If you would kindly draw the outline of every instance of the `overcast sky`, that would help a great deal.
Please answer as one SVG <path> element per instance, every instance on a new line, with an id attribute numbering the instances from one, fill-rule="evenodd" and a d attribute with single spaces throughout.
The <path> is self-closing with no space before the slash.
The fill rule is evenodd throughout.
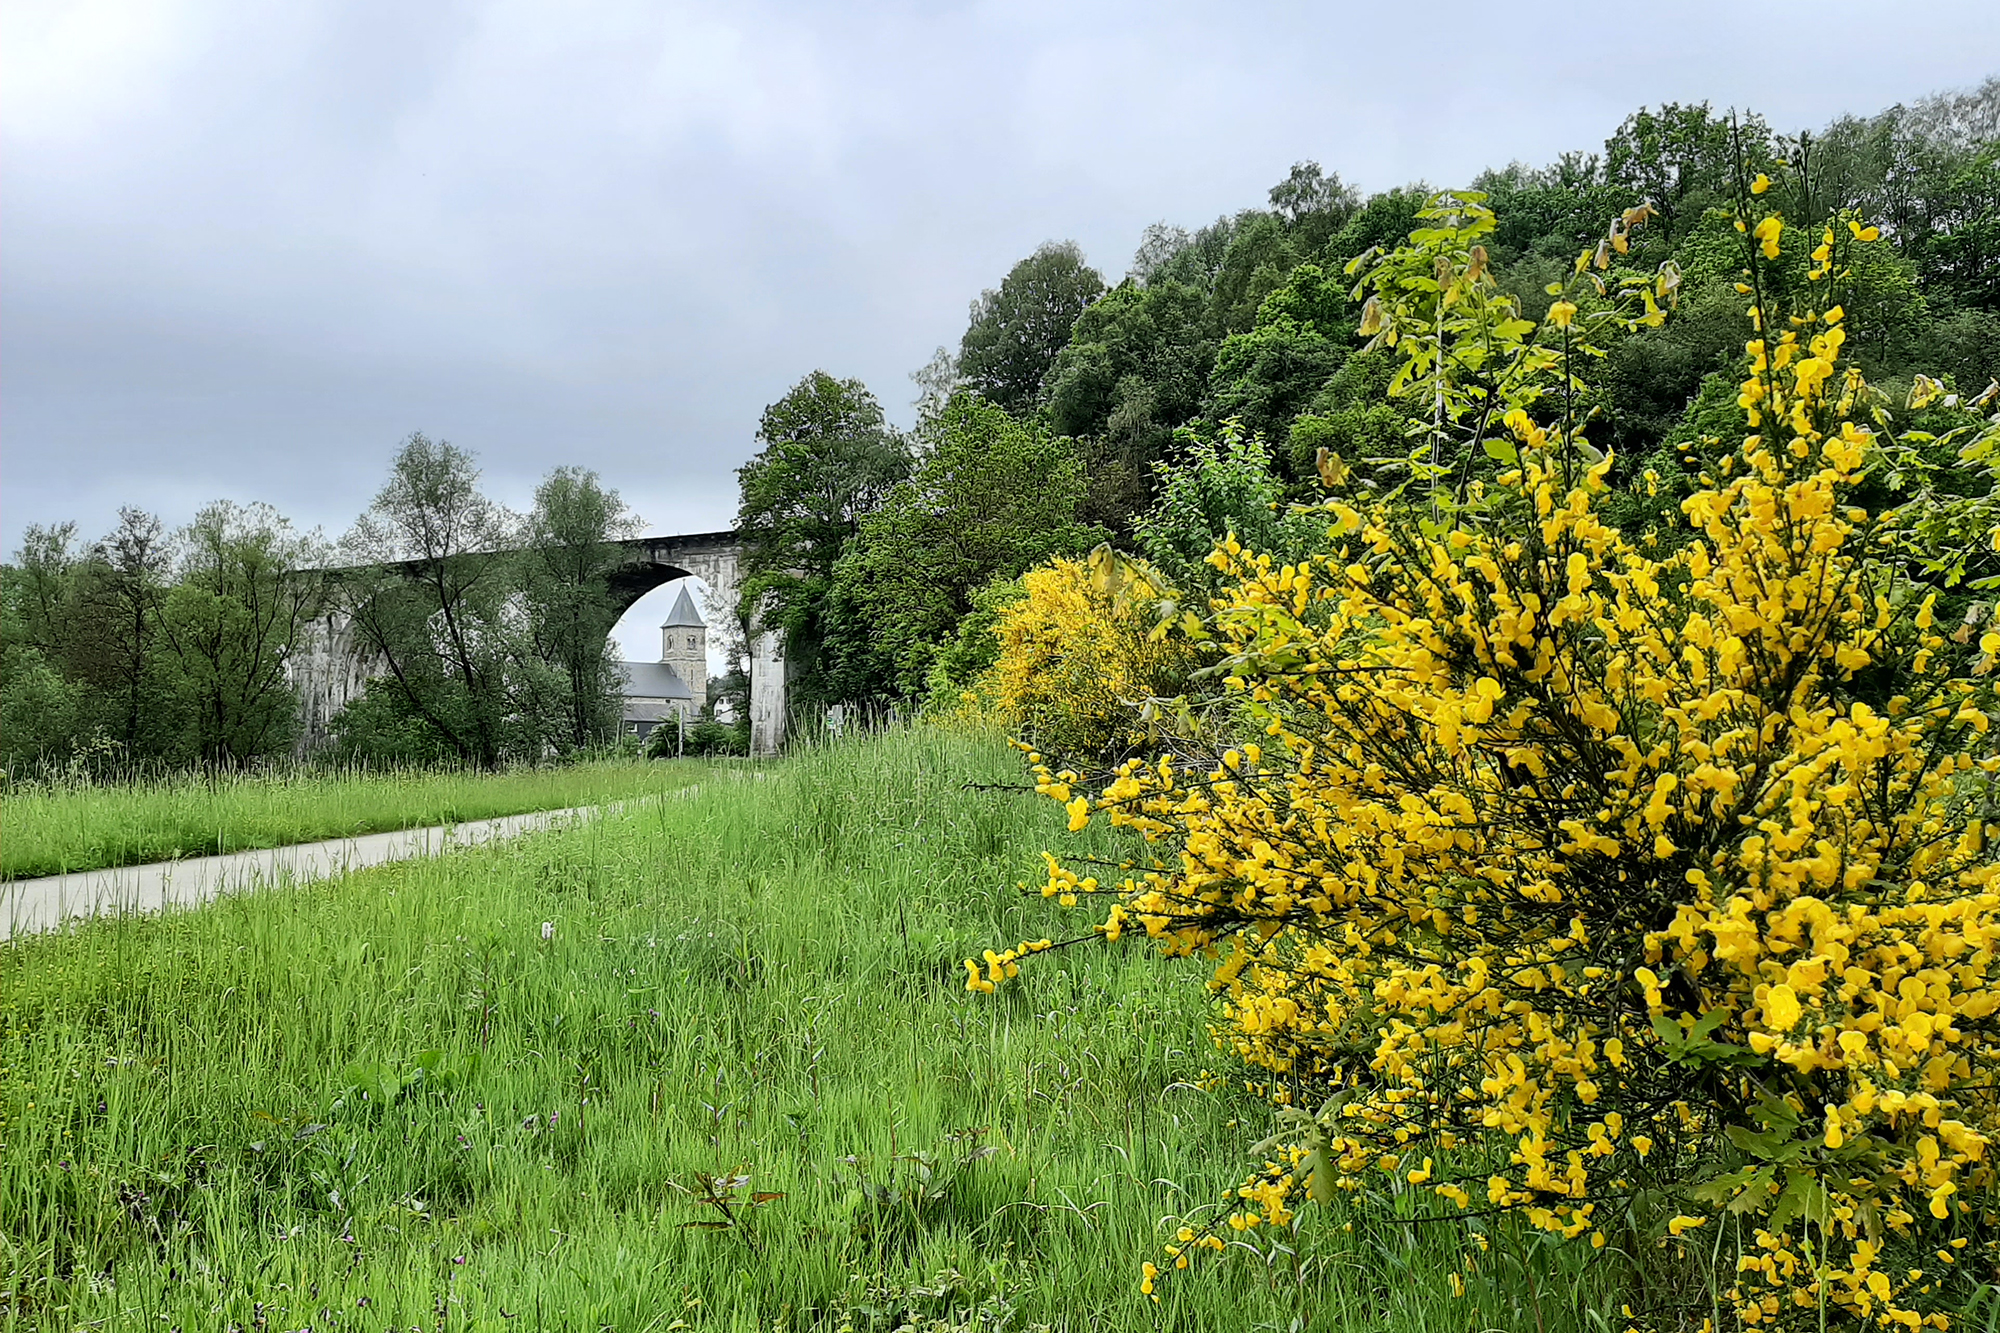
<path id="1" fill-rule="evenodd" d="M 2000 73 L 2000 5 L 1988 0 L 1914 0 L 1910 3 L 1432 4 L 736 3 L 3 0 L 0 15 L 0 539 L 11 553 L 25 524 L 73 519 L 92 538 L 132 503 L 179 524 L 207 499 L 265 500 L 336 537 L 370 499 L 399 440 L 415 429 L 476 451 L 494 495 L 524 508 L 537 478 L 559 463 L 594 467 L 659 532 L 727 528 L 760 409 L 813 367 L 866 380 L 898 421 L 911 418 L 908 373 L 963 331 L 967 303 L 1043 239 L 1072 238 L 1115 281 L 1150 221 L 1195 225 L 1262 200 L 1295 160 L 1312 157 L 1363 188 L 1462 183 L 1482 166 L 1595 148 L 1636 105 L 1682 99 L 1753 108 L 1787 132 Z"/>

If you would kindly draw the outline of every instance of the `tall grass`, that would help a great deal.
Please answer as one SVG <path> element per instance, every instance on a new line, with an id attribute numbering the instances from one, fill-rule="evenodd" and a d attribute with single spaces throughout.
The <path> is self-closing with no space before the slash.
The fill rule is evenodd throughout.
<path id="1" fill-rule="evenodd" d="M 1255 1103 L 1211 1078 L 1201 971 L 1094 942 L 1048 957 L 995 997 L 967 995 L 960 960 L 998 942 L 1062 934 L 1075 920 L 1015 888 L 1045 847 L 1109 849 L 1103 829 L 1068 835 L 1050 802 L 965 784 L 1019 780 L 1015 760 L 998 744 L 919 731 L 825 747 L 766 768 L 717 771 L 688 800 L 651 803 L 594 823 L 147 920 L 99 922 L 0 948 L 0 1330 L 50 1329 L 899 1329 L 1598 1329 L 1618 1267 L 1603 1255 L 1498 1231 L 1463 1300 L 1449 1293 L 1468 1241 L 1460 1223 L 1428 1227 L 1383 1211 L 1307 1210 L 1287 1248 L 1222 1255 L 1142 1296 L 1137 1273 L 1187 1215 L 1205 1216 L 1250 1166 L 1243 1148 L 1266 1132 Z"/>
<path id="2" fill-rule="evenodd" d="M 299 843 L 617 800 L 683 786 L 703 767 L 693 761 L 642 762 L 610 760 L 564 767 L 518 769 L 490 775 L 469 771 L 299 771 L 274 775 L 179 775 L 124 785 L 19 784 L 0 798 L 0 877 L 17 878 Z"/>

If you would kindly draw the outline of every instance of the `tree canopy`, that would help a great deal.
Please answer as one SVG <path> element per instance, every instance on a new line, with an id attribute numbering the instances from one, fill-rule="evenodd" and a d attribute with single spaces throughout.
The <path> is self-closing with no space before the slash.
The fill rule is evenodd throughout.
<path id="1" fill-rule="evenodd" d="M 997 289 L 988 289 L 973 303 L 970 323 L 961 340 L 957 370 L 964 382 L 1007 411 L 1021 412 L 1033 409 L 1040 397 L 1044 378 L 1061 350 L 1069 343 L 1076 318 L 1105 292 L 1104 278 L 1086 263 L 1074 242 L 1047 242 L 1011 269 Z"/>
<path id="2" fill-rule="evenodd" d="M 1356 278 L 1428 225 L 1419 215 L 1439 193 L 1421 181 L 1365 195 L 1315 160 L 1300 158 L 1264 200 L 1197 226 L 1161 221 L 1146 228 L 1123 280 L 1108 288 L 1073 242 L 1043 244 L 976 299 L 955 355 L 944 347 L 913 377 L 922 392 L 914 465 L 863 385 L 814 373 L 765 413 L 758 457 L 743 469 L 742 525 L 753 550 L 751 596 L 790 638 L 803 700 L 909 698 L 940 654 L 963 656 L 993 624 L 995 598 L 1036 542 L 1055 555 L 1090 527 L 1127 552 L 1146 551 L 1192 585 L 1206 581 L 1195 552 L 1234 529 L 1277 540 L 1274 514 L 1320 497 L 1329 468 L 1385 495 L 1406 486 L 1436 448 L 1435 405 L 1406 390 Z M 2000 369 L 2000 80 L 1787 137 L 1758 117 L 1680 101 L 1636 109 L 1603 143 L 1538 166 L 1516 162 L 1479 173 L 1463 201 L 1489 212 L 1477 259 L 1502 328 L 1547 319 L 1560 285 L 1583 281 L 1587 309 L 1646 274 L 1674 319 L 1648 319 L 1577 368 L 1576 407 L 1611 460 L 1606 512 L 1657 525 L 1700 465 L 1702 440 L 1727 436 L 1742 424 L 1733 389 L 1745 367 L 1740 241 L 1728 204 L 1751 179 L 1769 177 L 1793 217 L 1855 207 L 1879 222 L 1879 235 L 1846 252 L 1847 357 L 1891 393 L 1923 371 L 1975 395 Z M 1764 281 L 1810 287 L 1809 246 L 1772 265 Z M 1461 484 L 1490 476 L 1492 459 L 1459 457 Z M 997 539 L 1007 524 L 1040 524 L 1038 539 Z"/>
<path id="3" fill-rule="evenodd" d="M 836 564 L 864 518 L 910 470 L 908 443 L 887 425 L 879 402 L 858 379 L 841 380 L 815 370 L 764 411 L 756 437 L 763 448 L 738 471 L 742 495 L 736 523 L 742 543 L 742 608 L 744 616 L 786 633 L 789 664 L 802 697 L 812 698 L 823 691 L 818 648 L 826 633 L 827 603 Z"/>
<path id="4" fill-rule="evenodd" d="M 994 579 L 1010 579 L 1051 556 L 1084 551 L 1103 535 L 1077 520 L 1085 486 L 1080 461 L 1070 449 L 1036 425 L 1023 423 L 975 395 L 962 392 L 920 430 L 919 464 L 911 477 L 892 488 L 881 507 L 867 516 L 835 569 L 831 688 L 839 699 L 914 698 L 922 693 L 938 648 L 969 610 L 976 590 Z"/>

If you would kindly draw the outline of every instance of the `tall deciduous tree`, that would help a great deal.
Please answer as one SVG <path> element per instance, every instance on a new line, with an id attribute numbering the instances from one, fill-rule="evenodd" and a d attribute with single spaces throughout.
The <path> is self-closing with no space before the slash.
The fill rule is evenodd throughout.
<path id="1" fill-rule="evenodd" d="M 1128 280 L 1085 311 L 1076 321 L 1071 343 L 1061 351 L 1047 378 L 1048 419 L 1054 432 L 1079 439 L 1088 474 L 1087 517 L 1120 531 L 1150 502 L 1153 465 L 1169 455 L 1175 430 L 1199 411 L 1216 353 L 1205 293 L 1179 281 L 1159 278 L 1143 286 Z"/>
<path id="2" fill-rule="evenodd" d="M 1264 298 L 1281 285 L 1288 274 L 1305 257 L 1281 218 L 1271 213 L 1253 210 L 1240 214 L 1211 291 L 1211 313 L 1219 332 L 1240 332 L 1250 327 Z"/>
<path id="3" fill-rule="evenodd" d="M 1272 442 L 1284 440 L 1290 426 L 1344 363 L 1354 341 L 1356 306 L 1349 298 L 1349 281 L 1312 263 L 1300 266 L 1262 302 L 1252 328 L 1226 338 L 1218 353 L 1212 380 L 1215 418 L 1236 418 L 1252 433 Z"/>
<path id="4" fill-rule="evenodd" d="M 129 757 L 149 756 L 170 748 L 170 689 L 162 688 L 159 613 L 169 566 L 164 528 L 158 517 L 135 507 L 122 507 L 115 529 L 91 548 L 81 570 L 80 608 L 83 624 L 76 661 L 102 693 L 109 733 L 124 746 Z"/>
<path id="5" fill-rule="evenodd" d="M 1020 414 L 1031 410 L 1039 400 L 1044 379 L 1062 348 L 1068 344 L 1076 318 L 1105 292 L 1104 278 L 1086 263 L 1075 242 L 1047 242 L 1012 268 L 998 289 L 988 289 L 972 304 L 970 324 L 961 342 L 957 371 L 966 383 L 1009 412 Z"/>
<path id="6" fill-rule="evenodd" d="M 297 701 L 286 675 L 286 663 L 320 609 L 330 549 L 317 533 L 300 534 L 270 506 L 217 501 L 201 510 L 174 538 L 176 582 L 163 600 L 160 619 L 165 644 L 176 660 L 195 749 L 210 768 L 238 767 L 288 747 L 296 725 Z"/>
<path id="7" fill-rule="evenodd" d="M 858 379 L 841 380 L 815 370 L 763 413 L 757 436 L 763 449 L 738 471 L 742 492 L 737 524 L 743 544 L 741 615 L 784 632 L 795 691 L 801 699 L 813 699 L 820 686 L 818 650 L 825 633 L 826 604 L 835 565 L 864 518 L 910 469 L 908 444 L 886 424 L 879 402 Z"/>
<path id="8" fill-rule="evenodd" d="M 961 394 L 922 427 L 916 474 L 892 490 L 882 508 L 867 516 L 836 570 L 828 651 L 827 692 L 832 699 L 852 701 L 921 695 L 933 658 L 971 604 L 975 591 L 994 578 L 1010 578 L 1050 556 L 1080 552 L 1102 539 L 1102 532 L 1077 521 L 1084 488 L 1080 462 L 1067 445 L 972 394 Z"/>
<path id="9" fill-rule="evenodd" d="M 1341 180 L 1337 172 L 1325 172 L 1316 161 L 1306 160 L 1295 164 L 1285 180 L 1272 188 L 1268 195 L 1271 208 L 1282 221 L 1300 261 L 1321 257 L 1327 244 L 1364 203 L 1359 190 Z"/>
<path id="10" fill-rule="evenodd" d="M 17 764 L 33 768 L 64 760 L 72 754 L 85 729 L 84 689 L 65 669 L 76 623 L 76 578 L 75 523 L 28 526 L 13 564 L 0 570 L 0 753 L 11 772 Z"/>
<path id="11" fill-rule="evenodd" d="M 52 525 L 30 524 L 26 529 L 9 574 L 13 640 L 33 648 L 49 660 L 68 668 L 68 647 L 78 616 L 78 565 L 84 554 L 77 549 L 77 524 L 69 522 Z"/>
<path id="12" fill-rule="evenodd" d="M 1924 99 L 1908 107 L 1897 105 L 1871 117 L 1841 117 L 1815 138 L 1800 137 L 1799 149 L 1814 208 L 1853 207 L 1878 224 L 1915 268 L 1925 295 L 1941 306 L 2000 311 L 2000 128 L 2000 75 L 1969 92 Z"/>
<path id="13" fill-rule="evenodd" d="M 1087 309 L 1075 322 L 1073 339 L 1062 349 L 1048 377 L 1049 423 L 1058 434 L 1085 437 L 1106 434 L 1121 404 L 1132 396 L 1132 389 L 1120 387 L 1135 377 L 1151 394 L 1154 425 L 1166 432 L 1191 418 L 1200 406 L 1217 347 L 1206 317 L 1204 293 L 1184 284 L 1166 279 L 1146 286 L 1126 282 Z M 1149 454 L 1157 451 L 1158 440 L 1147 440 Z"/>
<path id="14" fill-rule="evenodd" d="M 494 767 L 509 749 L 511 708 L 509 672 L 517 661 L 518 609 L 508 606 L 519 519 L 479 491 L 477 466 L 467 451 L 413 433 L 395 457 L 389 480 L 343 541 L 343 547 L 362 567 L 345 581 L 354 629 L 364 644 L 380 656 L 387 672 L 380 685 L 462 762 Z"/>
<path id="15" fill-rule="evenodd" d="M 911 373 L 910 379 L 918 388 L 918 397 L 913 401 L 920 417 L 930 417 L 943 409 L 963 383 L 958 366 L 958 359 L 949 348 L 939 345 L 926 365 Z"/>
<path id="16" fill-rule="evenodd" d="M 549 711 L 561 722 L 553 737 L 560 750 L 579 750 L 608 739 L 616 729 L 620 699 L 620 681 L 608 637 L 618 618 L 607 577 L 626 557 L 615 541 L 633 534 L 640 524 L 616 492 L 603 486 L 594 471 L 562 466 L 549 474 L 536 490 L 534 507 L 527 520 L 522 572 L 535 655 L 552 668 L 561 693 Z"/>
<path id="17" fill-rule="evenodd" d="M 1625 203 L 1650 202 L 1659 224 L 1635 237 L 1637 262 L 1657 262 L 1698 221 L 1705 210 L 1726 203 L 1731 190 L 1738 142 L 1751 159 L 1752 171 L 1768 163 L 1772 152 L 1770 129 L 1757 116 L 1742 118 L 1733 129 L 1730 119 L 1713 114 L 1707 103 L 1684 105 L 1669 102 L 1656 109 L 1643 108 L 1626 119 L 1605 145 L 1605 170 L 1608 183 L 1625 194 Z"/>
<path id="18" fill-rule="evenodd" d="M 1271 207 L 1287 224 L 1300 231 L 1309 251 L 1316 250 L 1362 203 L 1360 191 L 1342 181 L 1338 173 L 1326 173 L 1317 161 L 1306 160 L 1294 164 L 1286 179 L 1271 189 L 1268 196 Z"/>
<path id="19" fill-rule="evenodd" d="M 1194 238 L 1186 229 L 1163 221 L 1147 225 L 1128 272 L 1128 279 L 1142 285 L 1149 284 L 1170 264 L 1193 244 Z"/>

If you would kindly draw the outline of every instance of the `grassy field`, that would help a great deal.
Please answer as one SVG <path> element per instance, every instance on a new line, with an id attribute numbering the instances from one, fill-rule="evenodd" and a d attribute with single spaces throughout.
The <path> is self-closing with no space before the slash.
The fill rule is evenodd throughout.
<path id="1" fill-rule="evenodd" d="M 1238 1248 L 1142 1296 L 1138 1270 L 1187 1217 L 1206 1218 L 1248 1167 L 1265 1112 L 1214 1080 L 1200 969 L 1093 942 L 1044 959 L 995 997 L 966 994 L 963 956 L 1082 924 L 1013 885 L 1036 871 L 1040 848 L 1095 844 L 1043 800 L 964 784 L 1019 779 L 1017 762 L 1001 745 L 919 731 L 813 751 L 774 765 L 705 774 L 699 792 L 577 827 L 151 920 L 102 923 L 0 949 L 0 1329 L 851 1330 L 1167 1329 L 1578 1330 L 1615 1327 L 1615 1257 L 1501 1228 L 1458 1300 L 1465 1223 L 1421 1227 L 1388 1211 L 1306 1210 L 1286 1247 Z"/>
<path id="2" fill-rule="evenodd" d="M 580 765 L 504 772 L 299 773 L 275 777 L 185 777 L 131 785 L 23 787 L 0 798 L 0 878 L 18 878 L 273 846 L 612 801 L 679 788 L 705 767 L 700 761 L 607 761 Z"/>

